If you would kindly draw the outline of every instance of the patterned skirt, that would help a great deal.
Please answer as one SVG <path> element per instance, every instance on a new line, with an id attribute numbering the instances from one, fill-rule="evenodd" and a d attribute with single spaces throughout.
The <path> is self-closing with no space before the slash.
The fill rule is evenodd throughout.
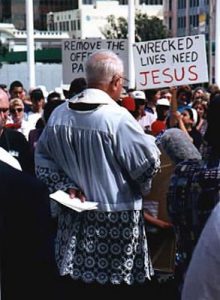
<path id="1" fill-rule="evenodd" d="M 144 224 L 143 211 L 100 212 L 102 211 L 86 211 L 78 213 L 62 206 L 58 214 L 58 229 L 55 244 L 56 261 L 61 275 L 68 275 L 74 279 L 82 281 L 86 283 L 111 284 L 117 285 L 124 284 L 130 285 L 144 283 L 146 279 L 150 279 L 154 274 L 149 254 Z"/>

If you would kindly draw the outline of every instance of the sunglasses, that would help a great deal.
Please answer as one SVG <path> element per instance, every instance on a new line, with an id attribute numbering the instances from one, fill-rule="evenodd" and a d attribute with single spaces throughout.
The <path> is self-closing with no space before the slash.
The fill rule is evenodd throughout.
<path id="1" fill-rule="evenodd" d="M 7 113 L 9 109 L 10 108 L 0 108 L 0 113 Z"/>
<path id="2" fill-rule="evenodd" d="M 13 113 L 18 112 L 22 112 L 24 110 L 21 108 L 17 108 L 13 109 L 10 109 L 10 112 Z"/>

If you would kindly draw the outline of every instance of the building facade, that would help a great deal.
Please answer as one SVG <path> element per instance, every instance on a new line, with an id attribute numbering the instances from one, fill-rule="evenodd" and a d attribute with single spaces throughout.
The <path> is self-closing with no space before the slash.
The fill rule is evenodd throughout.
<path id="1" fill-rule="evenodd" d="M 194 35 L 199 34 L 204 34 L 206 38 L 207 50 L 207 54 L 209 69 L 209 80 L 211 84 L 213 82 L 214 74 L 214 63 L 215 35 L 216 13 L 215 15 L 216 7 L 216 0 L 164 0 L 164 20 L 164 25 L 169 29 L 171 36 L 175 37 L 182 36 Z"/>
<path id="2" fill-rule="evenodd" d="M 110 0 L 102 0 L 90 1 L 82 0 L 79 6 L 79 9 L 75 9 L 67 11 L 55 12 L 51 12 L 47 14 L 47 29 L 57 31 L 67 31 L 72 38 L 93 38 L 95 37 L 104 38 L 103 30 L 107 24 L 107 17 L 110 15 L 114 15 L 116 18 L 123 17 L 128 20 L 128 9 L 127 0 L 122 1 Z M 150 17 L 157 17 L 161 19 L 163 18 L 163 6 L 160 1 L 144 1 L 155 3 L 153 4 L 147 4 L 142 1 L 144 0 L 135 0 L 135 7 L 136 11 L 140 11 L 142 13 L 146 13 Z M 86 2 L 93 2 L 92 4 L 84 3 Z"/>
<path id="3" fill-rule="evenodd" d="M 46 30 L 47 25 L 46 20 L 46 15 L 51 11 L 53 12 L 74 9 L 78 9 L 79 5 L 79 1 L 75 0 L 33 0 L 34 18 L 34 28 L 38 30 Z M 25 0 L 0 0 L 0 23 L 10 23 L 14 24 L 16 28 L 22 30 L 26 29 L 26 23 L 25 4 Z"/>
<path id="4" fill-rule="evenodd" d="M 118 4 L 121 6 L 128 4 L 128 0 L 33 0 L 34 18 L 34 28 L 37 30 L 46 30 L 48 26 L 48 22 L 53 23 L 53 14 L 57 12 L 69 11 L 74 10 L 81 9 L 86 6 L 96 8 L 98 2 L 102 2 L 103 6 L 105 4 L 109 6 L 109 4 Z M 0 23 L 9 23 L 13 24 L 18 29 L 22 30 L 26 29 L 25 1 L 26 0 L 0 0 Z M 134 0 L 135 6 L 142 5 L 148 5 L 157 7 L 162 5 L 163 0 Z M 50 20 L 47 19 L 47 14 L 50 13 Z M 65 25 L 62 26 L 65 28 Z"/>

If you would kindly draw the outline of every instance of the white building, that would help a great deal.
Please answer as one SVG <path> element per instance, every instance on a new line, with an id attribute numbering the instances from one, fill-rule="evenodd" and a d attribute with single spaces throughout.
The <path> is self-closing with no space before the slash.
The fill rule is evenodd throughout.
<path id="1" fill-rule="evenodd" d="M 51 12 L 47 14 L 47 18 L 48 30 L 62 31 L 66 31 L 70 33 L 71 38 L 82 38 L 82 39 L 95 37 L 104 38 L 102 31 L 107 24 L 107 18 L 109 15 L 113 15 L 117 18 L 122 17 L 128 19 L 128 5 L 120 5 L 118 1 L 102 1 L 97 0 L 94 4 L 85 4 L 79 3 L 79 9 L 60 12 Z M 159 4 L 155 5 L 145 4 L 139 4 L 141 1 L 137 0 L 135 2 L 135 7 L 136 11 L 140 11 L 142 13 L 146 13 L 150 17 L 156 16 L 161 19 L 163 18 L 163 5 Z"/>
<path id="2" fill-rule="evenodd" d="M 0 40 L 3 45 L 7 45 L 9 48 L 9 52 L 14 51 L 14 52 L 19 51 L 27 51 L 27 32 L 23 30 L 17 30 L 13 24 L 4 23 L 0 23 Z M 68 39 L 70 37 L 68 32 L 54 31 L 40 31 L 34 30 L 34 40 L 35 50 L 46 48 L 58 47 L 60 48 L 61 41 L 64 39 Z"/>

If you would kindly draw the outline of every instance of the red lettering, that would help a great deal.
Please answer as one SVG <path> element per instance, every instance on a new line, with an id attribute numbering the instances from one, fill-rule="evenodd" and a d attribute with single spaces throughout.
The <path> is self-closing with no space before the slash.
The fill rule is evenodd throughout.
<path id="1" fill-rule="evenodd" d="M 192 65 L 188 67 L 187 66 L 183 66 L 180 68 L 176 68 L 170 69 L 172 68 L 159 69 L 155 69 L 150 71 L 146 71 L 140 72 L 140 85 L 145 87 L 148 86 L 159 85 L 164 84 L 164 86 L 171 83 L 176 82 L 181 82 L 185 80 L 192 81 L 197 81 L 199 76 L 197 72 L 196 71 L 197 66 L 196 65 Z"/>
<path id="2" fill-rule="evenodd" d="M 171 69 L 169 68 L 167 68 L 163 70 L 162 73 L 163 75 L 168 77 L 171 79 L 167 80 L 164 80 L 165 83 L 171 83 L 173 81 L 173 77 L 167 72 Z"/>
<path id="3" fill-rule="evenodd" d="M 185 70 L 183 66 L 182 69 L 182 74 L 180 78 L 177 78 L 177 71 L 178 70 L 174 69 L 174 76 L 176 81 L 182 81 L 185 75 Z"/>
<path id="4" fill-rule="evenodd" d="M 189 67 L 189 73 L 193 74 L 194 75 L 196 76 L 193 78 L 189 78 L 190 81 L 194 81 L 198 79 L 198 74 L 192 71 L 192 68 L 197 68 L 195 67 L 197 66 L 193 65 Z"/>
<path id="5" fill-rule="evenodd" d="M 149 73 L 149 71 L 145 71 L 147 72 L 139 72 L 141 73 L 139 74 L 144 76 L 143 80 L 144 78 L 144 82 L 143 83 L 141 82 L 139 83 L 143 86 L 147 85 L 148 81 L 147 83 L 147 76 Z"/>
<path id="6" fill-rule="evenodd" d="M 157 78 L 158 80 L 159 76 L 157 75 L 160 70 L 153 70 L 152 73 L 152 78 L 153 84 L 160 84 L 161 82 L 160 81 L 156 81 Z"/>

